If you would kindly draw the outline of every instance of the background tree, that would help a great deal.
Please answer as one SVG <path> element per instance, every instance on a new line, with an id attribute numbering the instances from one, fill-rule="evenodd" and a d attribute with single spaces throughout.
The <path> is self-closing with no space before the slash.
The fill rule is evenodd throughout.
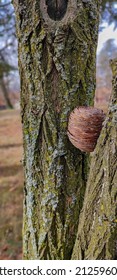
<path id="1" fill-rule="evenodd" d="M 11 96 L 9 94 L 10 90 L 9 88 L 12 80 L 13 83 L 13 81 L 16 73 L 18 69 L 17 68 L 16 57 L 17 59 L 17 46 L 16 48 L 17 42 L 15 32 L 15 18 L 13 6 L 11 5 L 11 1 L 7 0 L 1 0 L 0 3 L 0 85 L 7 107 L 12 108 L 13 108 L 13 105 L 11 100 Z"/>
<path id="2" fill-rule="evenodd" d="M 100 108 L 103 109 L 104 112 L 107 113 L 112 91 L 112 73 L 109 61 L 114 58 L 117 57 L 117 50 L 116 41 L 113 39 L 109 39 L 104 43 L 102 48 L 100 52 L 97 57 L 96 78 L 97 76 L 96 85 L 95 102 L 95 106 Z"/>
<path id="3" fill-rule="evenodd" d="M 93 97 L 95 90 L 95 68 L 98 27 L 99 19 L 100 1 L 67 1 L 60 1 L 57 7 L 54 5 L 54 1 L 17 1 L 13 0 L 16 14 L 17 35 L 19 44 L 19 61 L 21 85 L 21 110 L 23 127 L 24 149 L 24 163 L 25 179 L 24 202 L 24 257 L 28 259 L 70 259 L 75 241 L 76 237 L 80 211 L 82 207 L 83 199 L 86 185 L 88 164 L 87 161 L 87 155 L 76 149 L 71 145 L 66 135 L 69 112 L 75 107 L 81 105 L 88 105 L 92 104 Z"/>
<path id="4" fill-rule="evenodd" d="M 104 44 L 102 49 L 101 50 L 97 59 L 97 75 L 98 79 L 100 79 L 99 83 L 97 83 L 97 87 L 105 87 L 110 88 L 110 87 L 112 83 L 112 73 L 109 61 L 113 58 L 113 59 L 117 57 L 117 47 L 114 39 L 108 39 Z"/>
<path id="5" fill-rule="evenodd" d="M 12 67 L 4 61 L 3 56 L 2 59 L 0 62 L 0 85 L 3 92 L 7 107 L 12 108 L 13 108 L 11 101 L 9 97 L 8 88 L 7 90 L 6 82 L 4 80 L 5 76 L 7 76 L 12 69 Z"/>
<path id="6" fill-rule="evenodd" d="M 102 6 L 101 11 L 101 16 L 99 30 L 99 47 L 97 50 L 97 57 L 96 78 L 96 90 L 94 103 L 96 107 L 103 109 L 106 114 L 107 112 L 110 98 L 112 90 L 112 84 L 111 82 L 112 78 L 112 74 L 111 69 L 109 64 L 109 60 L 115 58 L 116 56 L 116 52 L 117 46 L 116 48 L 117 43 L 116 40 L 112 39 L 113 36 L 116 38 L 114 35 L 114 29 L 113 31 L 113 35 L 110 33 L 112 32 L 112 28 L 116 29 L 117 24 L 117 20 L 116 16 L 117 12 L 117 5 L 115 1 L 102 1 L 101 6 Z M 102 47 L 100 51 L 99 52 L 100 46 L 100 40 L 101 36 L 105 38 L 105 42 Z M 106 32 L 108 32 L 107 36 L 109 37 L 110 35 L 110 39 L 108 41 L 106 38 Z M 110 32 L 108 28 L 110 25 L 110 28 L 111 32 Z"/>

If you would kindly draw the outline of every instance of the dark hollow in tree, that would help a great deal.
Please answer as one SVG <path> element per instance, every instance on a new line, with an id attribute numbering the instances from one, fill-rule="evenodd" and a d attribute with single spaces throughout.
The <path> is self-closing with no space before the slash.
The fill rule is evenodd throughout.
<path id="1" fill-rule="evenodd" d="M 46 1 L 48 16 L 49 14 L 50 18 L 56 21 L 57 21 L 61 20 L 64 16 L 66 12 L 67 8 L 68 0 L 48 0 Z"/>

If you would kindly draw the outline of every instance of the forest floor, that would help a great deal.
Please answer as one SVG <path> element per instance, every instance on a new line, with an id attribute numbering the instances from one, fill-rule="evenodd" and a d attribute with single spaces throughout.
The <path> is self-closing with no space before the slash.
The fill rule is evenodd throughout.
<path id="1" fill-rule="evenodd" d="M 21 127 L 20 112 L 17 110 L 5 110 L 0 112 L 0 260 L 5 260 L 22 259 L 22 225 L 23 191 L 23 175 L 22 158 L 23 154 L 22 141 L 22 132 Z"/>

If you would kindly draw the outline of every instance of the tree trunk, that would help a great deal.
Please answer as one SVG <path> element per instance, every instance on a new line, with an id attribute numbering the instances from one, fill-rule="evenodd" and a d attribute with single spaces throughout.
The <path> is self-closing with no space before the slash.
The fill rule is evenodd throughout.
<path id="1" fill-rule="evenodd" d="M 81 105 L 91 105 L 95 88 L 95 65 L 98 29 L 99 13 L 99 0 L 88 1 L 80 0 L 39 1 L 35 0 L 30 1 L 26 0 L 13 0 L 16 14 L 17 33 L 19 44 L 19 63 L 21 82 L 21 110 L 23 127 L 24 149 L 24 166 L 25 178 L 24 201 L 24 211 L 23 242 L 24 258 L 29 259 L 70 259 L 75 241 L 77 231 L 79 216 L 83 201 L 87 178 L 88 162 L 87 154 L 81 152 L 72 146 L 67 137 L 67 122 L 70 111 L 75 107 Z"/>
<path id="2" fill-rule="evenodd" d="M 108 113 L 98 142 L 92 158 L 90 172 L 88 180 L 87 187 L 84 200 L 83 209 L 80 217 L 78 229 L 78 234 L 74 248 L 72 259 L 111 259 L 117 259 L 117 156 L 117 91 L 117 58 L 111 62 L 111 66 L 113 75 L 113 94 L 112 99 Z"/>
<path id="3" fill-rule="evenodd" d="M 3 94 L 6 104 L 6 105 L 8 108 L 13 109 L 13 106 L 9 97 L 9 94 L 7 88 L 5 84 L 4 78 L 2 76 L 0 79 L 0 84 Z"/>

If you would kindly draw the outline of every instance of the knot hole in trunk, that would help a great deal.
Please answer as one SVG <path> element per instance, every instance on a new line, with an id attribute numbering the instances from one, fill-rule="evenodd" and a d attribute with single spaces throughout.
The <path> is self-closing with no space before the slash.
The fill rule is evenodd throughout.
<path id="1" fill-rule="evenodd" d="M 62 19 L 64 16 L 67 10 L 68 0 L 46 0 L 47 10 L 47 12 L 50 18 L 55 21 L 59 21 L 62 20 Z"/>

